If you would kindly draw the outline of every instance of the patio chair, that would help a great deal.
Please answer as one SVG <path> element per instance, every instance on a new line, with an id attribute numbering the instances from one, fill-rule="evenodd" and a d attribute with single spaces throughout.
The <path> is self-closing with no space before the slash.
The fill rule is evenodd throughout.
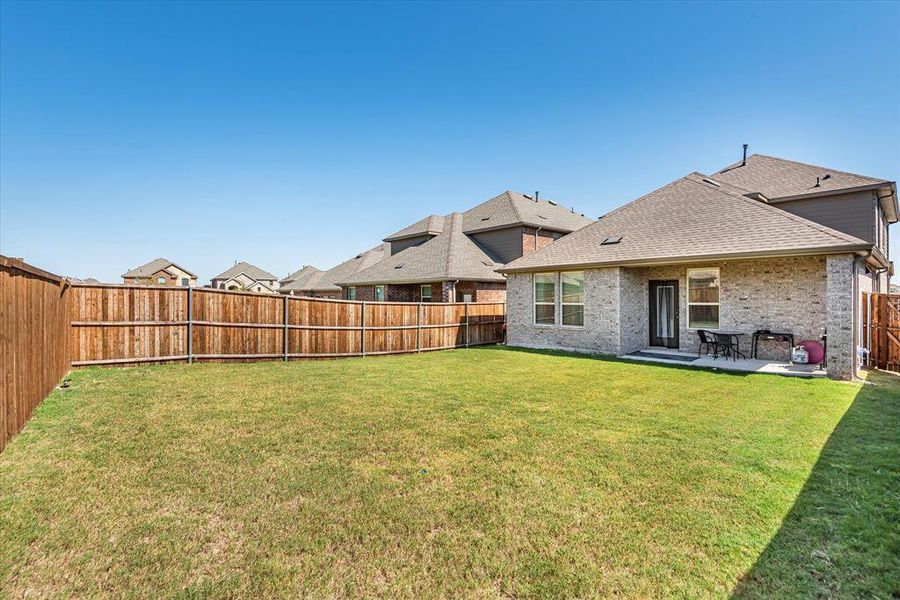
<path id="1" fill-rule="evenodd" d="M 737 358 L 745 359 L 746 357 L 739 349 L 738 342 L 734 336 L 730 334 L 725 334 L 713 333 L 716 340 L 716 346 L 718 350 L 722 350 L 723 356 L 730 357 L 736 362 Z"/>
<path id="2" fill-rule="evenodd" d="M 718 357 L 719 348 L 716 336 L 710 331 L 699 329 L 697 332 L 700 342 L 698 350 L 698 357 L 702 353 L 705 345 L 706 353 L 708 356 L 712 348 L 714 358 Z"/>

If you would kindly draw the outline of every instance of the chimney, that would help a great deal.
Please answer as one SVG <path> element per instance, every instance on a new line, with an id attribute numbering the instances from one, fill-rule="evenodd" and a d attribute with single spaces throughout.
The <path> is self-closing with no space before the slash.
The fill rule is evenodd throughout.
<path id="1" fill-rule="evenodd" d="M 748 144 L 744 143 L 746 144 L 743 144 L 743 153 L 742 166 L 745 166 L 747 157 Z"/>

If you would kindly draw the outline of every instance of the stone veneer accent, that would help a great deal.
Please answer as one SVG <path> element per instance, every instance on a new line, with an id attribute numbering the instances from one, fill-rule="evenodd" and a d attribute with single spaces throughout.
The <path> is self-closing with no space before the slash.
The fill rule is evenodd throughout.
<path id="1" fill-rule="evenodd" d="M 696 331 L 687 328 L 686 278 L 688 268 L 715 267 L 720 268 L 720 329 L 746 332 L 741 347 L 749 357 L 752 332 L 758 329 L 792 332 L 797 342 L 806 339 L 818 340 L 828 328 L 828 370 L 832 377 L 849 378 L 853 371 L 853 255 L 839 255 L 708 262 L 691 264 L 633 268 L 617 267 L 586 270 L 585 275 L 586 299 L 584 328 L 533 325 L 533 279 L 531 274 L 511 274 L 508 279 L 508 344 L 523 346 L 567 349 L 623 355 L 649 346 L 649 316 L 648 281 L 653 280 L 677 280 L 679 284 L 680 350 L 696 352 L 699 345 Z M 785 344 L 768 344 L 760 342 L 758 357 L 785 360 L 790 356 Z"/>

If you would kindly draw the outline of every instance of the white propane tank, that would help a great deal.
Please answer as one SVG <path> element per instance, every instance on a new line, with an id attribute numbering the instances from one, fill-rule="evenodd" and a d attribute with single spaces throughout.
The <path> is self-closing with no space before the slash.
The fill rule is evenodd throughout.
<path id="1" fill-rule="evenodd" d="M 797 346 L 792 348 L 791 357 L 791 362 L 799 364 L 808 364 L 808 353 L 806 349 L 802 346 Z"/>

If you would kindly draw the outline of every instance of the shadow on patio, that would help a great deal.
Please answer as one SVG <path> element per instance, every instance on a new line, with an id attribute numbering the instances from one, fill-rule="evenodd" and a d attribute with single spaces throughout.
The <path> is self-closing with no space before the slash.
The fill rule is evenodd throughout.
<path id="1" fill-rule="evenodd" d="M 814 468 L 779 530 L 733 592 L 733 598 L 860 597 L 891 598 L 900 595 L 900 446 L 900 377 L 875 372 L 867 378 L 872 384 L 863 387 L 827 441 Z"/>

